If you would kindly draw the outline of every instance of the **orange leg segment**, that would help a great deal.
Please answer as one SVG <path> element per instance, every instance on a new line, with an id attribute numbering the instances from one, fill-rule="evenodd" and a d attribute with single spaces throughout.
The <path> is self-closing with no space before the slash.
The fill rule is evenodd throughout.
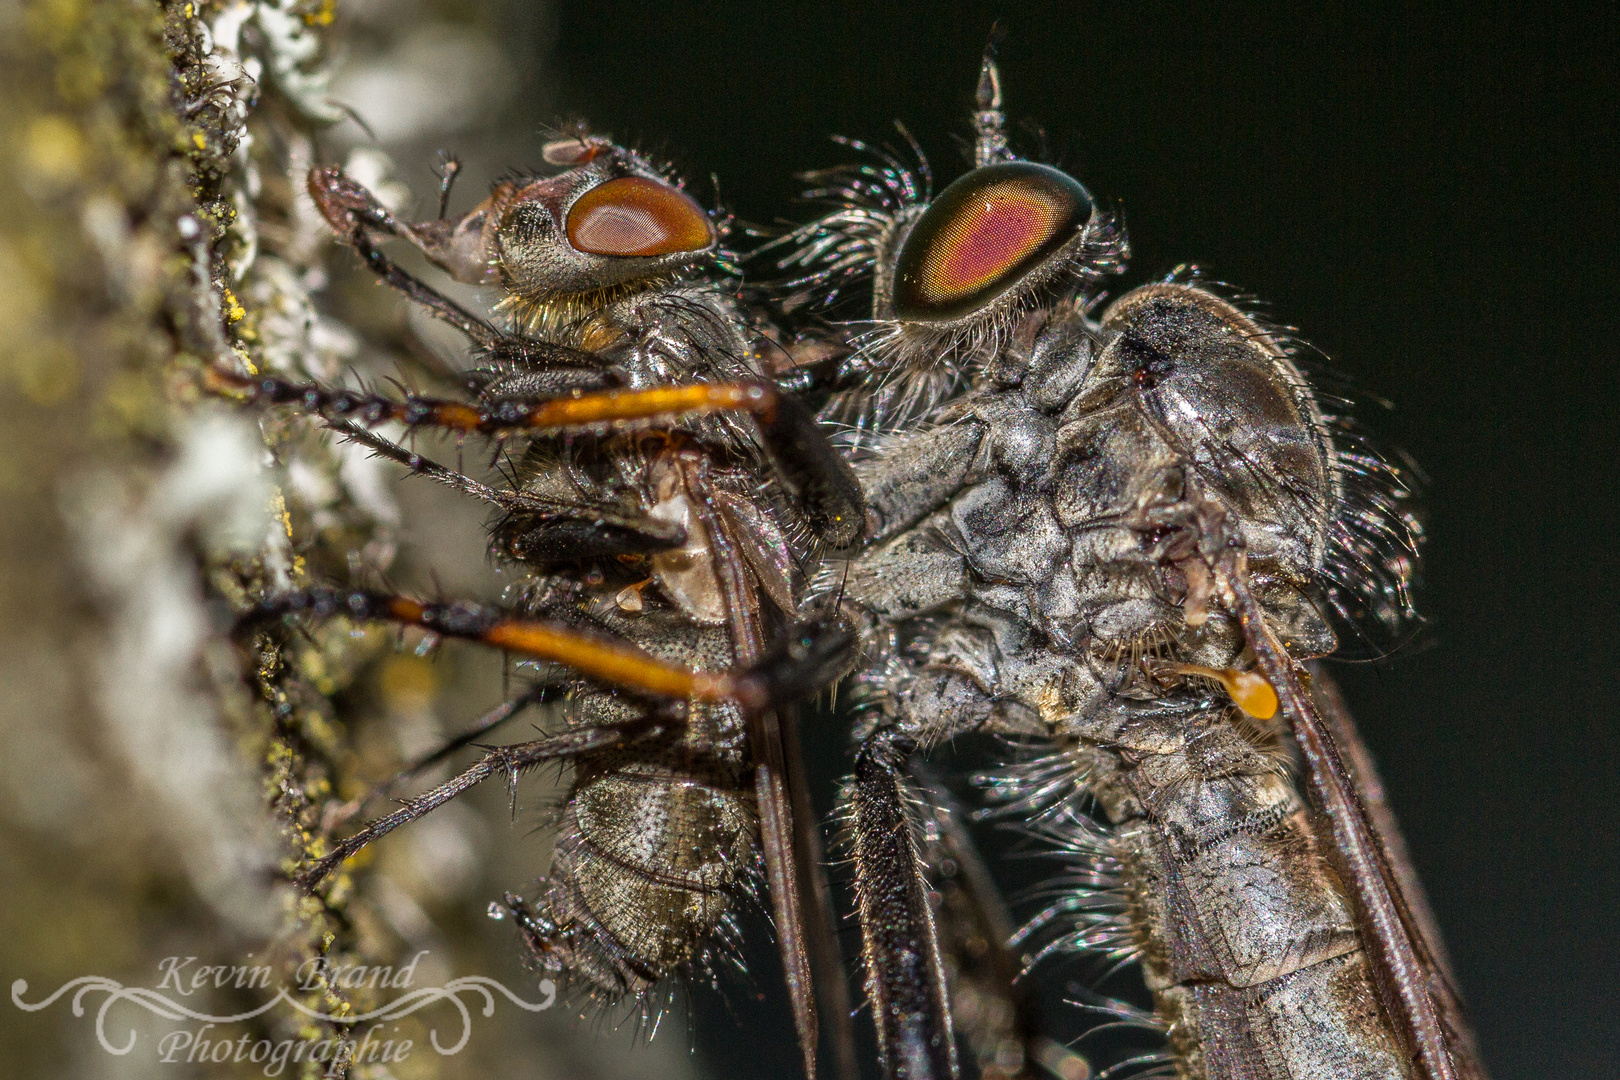
<path id="1" fill-rule="evenodd" d="M 767 423 L 773 419 L 782 395 L 775 387 L 764 383 L 710 383 L 636 390 L 613 390 L 540 401 L 512 399 L 481 405 L 410 395 L 400 402 L 381 395 L 295 382 L 268 375 L 248 376 L 211 366 L 204 372 L 203 383 L 206 390 L 250 404 L 298 404 L 329 419 L 342 419 L 374 424 L 395 421 L 414 427 L 431 427 L 471 434 L 497 434 L 511 431 L 595 426 L 656 420 L 721 411 L 743 411 L 757 416 Z"/>
<path id="2" fill-rule="evenodd" d="M 552 622 L 518 617 L 497 607 L 468 602 L 426 603 L 397 595 L 316 588 L 291 592 L 262 602 L 242 620 L 251 626 L 291 615 L 384 620 L 423 628 L 439 635 L 482 643 L 522 657 L 562 665 L 601 683 L 665 702 L 732 702 L 749 711 L 773 707 L 824 688 L 846 671 L 856 643 L 854 632 L 840 620 L 806 624 L 773 647 L 750 669 L 735 671 L 695 671 L 661 660 L 628 642 Z"/>
<path id="3" fill-rule="evenodd" d="M 411 427 L 432 427 L 468 434 L 494 435 L 525 430 L 555 430 L 663 420 L 717 412 L 745 412 L 755 417 L 777 472 L 791 490 L 801 495 L 807 522 L 817 535 L 836 548 L 855 543 L 865 530 L 865 502 L 858 482 L 844 457 L 827 443 L 814 418 L 797 400 L 766 382 L 701 383 L 636 390 L 596 391 L 549 399 L 505 398 L 474 404 L 409 394 L 401 401 L 377 394 L 295 382 L 271 375 L 247 376 L 213 365 L 203 372 L 204 389 L 249 404 L 294 404 L 335 424 L 349 422 L 370 425 L 396 421 Z"/>

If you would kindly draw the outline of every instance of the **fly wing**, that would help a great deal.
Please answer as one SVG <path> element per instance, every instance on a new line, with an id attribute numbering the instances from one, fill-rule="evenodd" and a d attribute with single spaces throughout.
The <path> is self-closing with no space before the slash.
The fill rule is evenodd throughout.
<path id="1" fill-rule="evenodd" d="M 1359 923 L 1378 969 L 1386 1007 L 1402 1033 L 1426 1080 L 1486 1080 L 1442 962 L 1429 946 L 1431 919 L 1422 905 L 1418 916 L 1407 900 L 1404 883 L 1412 874 L 1401 852 L 1403 870 L 1397 871 L 1377 818 L 1366 807 L 1359 784 L 1292 660 L 1273 634 L 1249 585 L 1247 565 L 1240 549 L 1228 548 L 1217 561 L 1218 588 L 1226 605 L 1238 619 L 1263 675 L 1272 683 L 1304 763 L 1308 789 L 1317 808 L 1325 816 Z"/>
<path id="2" fill-rule="evenodd" d="M 804 935 L 821 1015 L 825 1020 L 825 1035 L 833 1054 L 834 1074 L 840 1080 L 856 1080 L 860 1074 L 856 1058 L 849 988 L 838 938 L 831 893 L 824 866 L 823 851 L 799 737 L 797 709 L 789 705 L 775 710 L 782 745 L 783 762 L 793 824 L 793 840 L 797 881 L 802 893 L 798 904 L 805 921 Z"/>
<path id="3" fill-rule="evenodd" d="M 806 941 L 805 899 L 798 872 L 798 861 L 794 848 L 794 823 L 778 722 L 775 715 L 755 714 L 749 726 L 749 741 L 756 759 L 755 780 L 763 851 L 773 913 L 795 1024 L 803 1054 L 807 1080 L 816 1079 L 816 1051 L 819 1033 L 813 974 Z"/>
<path id="4" fill-rule="evenodd" d="M 830 1030 L 840 1080 L 852 1080 L 856 1073 L 845 982 L 839 963 L 828 889 L 822 869 L 802 757 L 792 715 L 777 709 L 755 709 L 747 715 L 748 740 L 753 758 L 761 844 L 780 953 L 807 1080 L 816 1080 L 820 1022 L 817 1006 L 817 990 L 830 1003 Z M 745 570 L 747 561 L 732 527 L 740 518 L 725 516 L 725 504 L 717 498 L 704 462 L 687 469 L 683 477 L 694 513 L 709 535 L 717 583 L 723 596 L 737 663 L 747 666 L 759 659 L 763 646 L 760 607 Z"/>
<path id="5" fill-rule="evenodd" d="M 1336 685 L 1319 663 L 1306 665 L 1311 675 L 1310 694 L 1322 721 L 1337 747 L 1350 779 L 1367 814 L 1375 842 L 1380 846 L 1392 878 L 1391 891 L 1402 895 L 1412 923 L 1409 932 L 1419 939 L 1432 963 L 1430 990 L 1437 1004 L 1453 1065 L 1461 1080 L 1487 1080 L 1472 1030 L 1465 1016 L 1448 955 L 1423 888 L 1413 868 L 1399 826 L 1385 796 L 1380 776 Z"/>

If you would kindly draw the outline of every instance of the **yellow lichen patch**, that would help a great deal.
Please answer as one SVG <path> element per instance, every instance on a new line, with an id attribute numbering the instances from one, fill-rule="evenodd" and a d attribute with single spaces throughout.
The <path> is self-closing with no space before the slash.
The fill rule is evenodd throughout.
<path id="1" fill-rule="evenodd" d="M 12 356 L 13 374 L 20 390 L 29 401 L 39 406 L 50 406 L 59 404 L 71 397 L 80 386 L 81 363 L 78 356 L 64 344 L 58 341 L 43 341 L 21 350 Z"/>
<path id="2" fill-rule="evenodd" d="M 281 523 L 283 533 L 289 541 L 294 540 L 293 527 L 290 514 L 283 491 L 277 486 L 272 497 L 271 512 L 274 518 Z"/>
<path id="3" fill-rule="evenodd" d="M 29 124 L 23 140 L 23 167 L 30 180 L 53 189 L 63 188 L 81 177 L 85 152 L 84 140 L 77 126 L 70 120 L 59 115 L 51 114 L 35 117 Z"/>
<path id="4" fill-rule="evenodd" d="M 396 712 L 416 712 L 428 708 L 436 697 L 439 687 L 439 678 L 434 666 L 425 659 L 410 655 L 394 655 L 385 660 L 378 677 L 379 689 L 389 709 Z"/>

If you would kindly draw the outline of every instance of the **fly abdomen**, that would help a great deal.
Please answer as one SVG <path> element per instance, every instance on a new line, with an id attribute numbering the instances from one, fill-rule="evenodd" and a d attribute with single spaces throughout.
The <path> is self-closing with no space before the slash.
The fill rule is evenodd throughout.
<path id="1" fill-rule="evenodd" d="M 749 888 L 757 859 L 757 818 L 742 718 L 734 705 L 690 703 L 685 720 L 629 744 L 577 757 L 569 793 L 557 816 L 557 839 L 551 866 L 533 904 L 511 903 L 535 958 L 544 968 L 565 973 L 573 986 L 608 1002 L 647 993 L 662 979 L 706 966 L 713 949 L 732 940 L 726 928 L 736 895 Z M 732 654 L 723 629 L 689 629 L 685 641 L 666 633 L 675 615 L 656 609 L 637 618 L 613 617 L 613 630 L 635 637 L 655 655 L 681 649 L 709 667 L 726 668 Z M 645 707 L 631 699 L 582 686 L 573 699 L 572 725 L 622 724 Z"/>
<path id="2" fill-rule="evenodd" d="M 1145 978 L 1158 1003 L 1181 1074 L 1203 1080 L 1367 1079 L 1409 1077 L 1410 1067 L 1384 1007 L 1343 885 L 1297 789 L 1272 758 L 1246 738 L 1228 715 L 1216 714 L 1178 721 L 1190 734 L 1167 752 L 1146 754 L 1101 748 L 1094 781 L 1117 820 L 1114 851 L 1128 903 L 1125 916 L 1142 953 Z"/>
<path id="3" fill-rule="evenodd" d="M 697 959 L 731 909 L 732 897 L 753 866 L 754 808 L 740 778 L 701 777 L 669 771 L 657 762 L 618 762 L 578 778 L 562 814 L 553 864 L 535 914 L 555 927 L 555 941 L 567 955 L 556 958 L 575 980 L 609 1000 L 643 992 Z"/>

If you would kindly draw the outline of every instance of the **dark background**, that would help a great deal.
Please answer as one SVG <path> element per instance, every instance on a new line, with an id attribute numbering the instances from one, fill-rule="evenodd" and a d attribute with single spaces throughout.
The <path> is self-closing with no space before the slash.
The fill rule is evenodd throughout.
<path id="1" fill-rule="evenodd" d="M 560 103 L 606 132 L 670 154 L 689 177 L 717 174 L 727 205 L 754 221 L 809 213 L 793 204 L 795 170 L 843 160 L 828 134 L 890 139 L 898 117 L 920 138 L 942 182 L 958 174 L 978 57 L 995 18 L 1007 33 L 1001 52 L 1009 115 L 1045 127 L 1054 160 L 1125 211 L 1135 254 L 1129 285 L 1188 261 L 1264 297 L 1360 387 L 1396 406 L 1362 413 L 1380 436 L 1410 451 L 1431 478 L 1423 633 L 1392 656 L 1337 672 L 1379 762 L 1450 947 L 1494 1077 L 1620 1076 L 1620 934 L 1616 930 L 1620 813 L 1620 736 L 1614 688 L 1617 330 L 1617 36 L 1613 15 L 1551 5 L 1505 11 L 1317 10 L 1317 5 L 1250 4 L 1175 10 L 1150 5 L 1056 4 L 804 5 L 735 3 L 561 5 L 554 58 Z M 748 1028 L 699 1038 L 699 1048 L 725 1059 L 792 1069 L 788 1041 Z"/>

